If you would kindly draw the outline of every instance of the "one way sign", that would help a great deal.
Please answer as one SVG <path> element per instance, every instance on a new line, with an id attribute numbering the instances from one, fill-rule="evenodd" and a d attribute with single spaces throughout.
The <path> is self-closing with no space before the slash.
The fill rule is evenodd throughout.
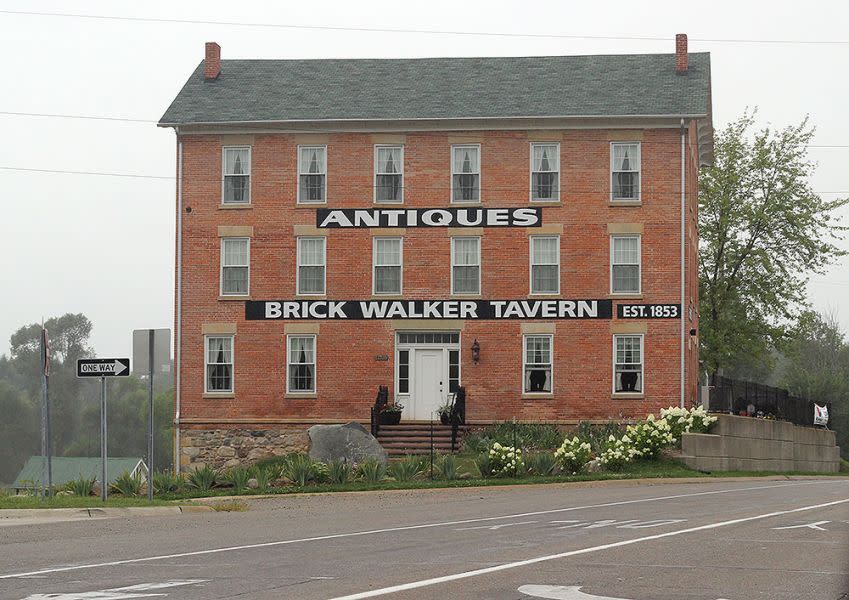
<path id="1" fill-rule="evenodd" d="M 97 358 L 95 359 L 78 359 L 77 364 L 77 377 L 114 377 L 118 376 L 125 377 L 130 375 L 130 358 Z"/>

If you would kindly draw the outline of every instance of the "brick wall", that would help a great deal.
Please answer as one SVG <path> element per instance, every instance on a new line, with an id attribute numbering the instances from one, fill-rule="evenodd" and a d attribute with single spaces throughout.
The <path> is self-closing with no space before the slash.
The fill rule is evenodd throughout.
<path id="1" fill-rule="evenodd" d="M 394 332 L 389 321 L 321 322 L 317 342 L 317 393 L 315 399 L 285 397 L 285 325 L 282 321 L 244 321 L 244 301 L 219 300 L 219 225 L 251 226 L 251 299 L 295 299 L 295 225 L 315 226 L 315 207 L 296 206 L 297 144 L 317 142 L 328 144 L 327 208 L 372 208 L 374 144 L 386 138 L 362 133 L 331 133 L 320 137 L 275 133 L 247 136 L 183 135 L 184 206 L 192 209 L 183 215 L 182 420 L 196 427 L 225 428 L 235 423 L 256 424 L 367 419 L 378 385 L 388 385 L 394 396 Z M 642 143 L 642 206 L 610 206 L 610 140 L 632 138 L 618 130 L 587 130 L 545 131 L 545 138 L 526 131 L 486 131 L 408 134 L 404 135 L 405 208 L 449 207 L 450 145 L 464 141 L 481 143 L 482 207 L 529 206 L 529 142 L 559 138 L 561 145 L 561 203 L 543 208 L 544 224 L 561 223 L 561 298 L 609 298 L 609 223 L 642 224 L 642 298 L 628 300 L 641 303 L 679 303 L 680 130 L 647 128 L 632 135 Z M 461 334 L 462 384 L 467 388 L 469 420 L 537 419 L 556 420 L 624 418 L 642 415 L 679 402 L 679 321 L 645 320 L 645 398 L 623 399 L 612 396 L 612 332 L 618 322 L 613 320 L 558 320 L 554 337 L 554 394 L 549 398 L 522 399 L 522 321 L 466 321 Z M 482 299 L 528 299 L 529 238 L 534 229 L 484 229 L 482 240 Z M 450 298 L 450 235 L 444 228 L 407 228 L 404 234 L 404 298 L 445 299 Z M 327 299 L 371 299 L 372 232 L 367 229 L 345 230 L 327 229 Z M 233 398 L 204 398 L 203 325 L 223 323 L 235 325 L 235 393 Z M 221 146 L 235 141 L 252 145 L 251 208 L 221 208 Z M 695 131 L 690 127 L 687 146 L 687 291 L 694 315 L 686 329 L 697 328 L 697 153 Z M 696 337 L 686 344 L 687 400 L 696 398 L 698 354 Z M 481 361 L 473 365 L 469 348 L 475 338 L 481 345 Z M 389 355 L 389 362 L 375 361 L 375 355 Z"/>

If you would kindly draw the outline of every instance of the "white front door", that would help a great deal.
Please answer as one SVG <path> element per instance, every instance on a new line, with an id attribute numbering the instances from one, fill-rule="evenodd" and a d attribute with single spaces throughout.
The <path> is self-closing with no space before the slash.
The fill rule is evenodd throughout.
<path id="1" fill-rule="evenodd" d="M 448 387 L 445 378 L 445 352 L 441 349 L 415 349 L 415 363 L 413 376 L 414 392 L 411 398 L 410 415 L 413 420 L 429 420 L 434 417 L 434 411 L 444 403 L 444 390 Z"/>

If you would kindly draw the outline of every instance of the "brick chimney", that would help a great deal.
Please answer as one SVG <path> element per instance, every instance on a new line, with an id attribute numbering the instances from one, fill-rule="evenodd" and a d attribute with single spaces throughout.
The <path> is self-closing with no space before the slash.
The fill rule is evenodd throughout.
<path id="1" fill-rule="evenodd" d="M 680 75 L 686 74 L 688 70 L 688 40 L 686 34 L 677 34 L 675 39 L 676 43 L 676 73 Z"/>
<path id="2" fill-rule="evenodd" d="M 206 42 L 205 47 L 204 74 L 204 79 L 208 81 L 216 80 L 219 75 L 221 70 L 221 64 L 220 59 L 221 49 L 219 44 L 215 42 Z M 685 41 L 685 51 L 686 49 L 686 39 Z"/>

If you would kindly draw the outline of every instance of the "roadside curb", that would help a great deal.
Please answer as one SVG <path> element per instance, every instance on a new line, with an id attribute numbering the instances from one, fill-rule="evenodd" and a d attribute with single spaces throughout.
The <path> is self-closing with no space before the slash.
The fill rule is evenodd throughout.
<path id="1" fill-rule="evenodd" d="M 46 520 L 51 519 L 74 519 L 120 517 L 157 516 L 170 514 L 175 515 L 187 513 L 215 512 L 213 507 L 207 506 L 187 505 L 185 506 L 146 507 L 126 507 L 120 508 L 108 507 L 68 508 L 6 509 L 0 510 L 0 520 L 11 519 L 26 519 L 41 518 Z"/>
<path id="2" fill-rule="evenodd" d="M 192 498 L 193 502 L 208 503 L 235 500 L 256 500 L 344 495 L 388 494 L 431 493 L 471 490 L 479 492 L 485 490 L 544 488 L 583 488 L 648 486 L 661 485 L 748 482 L 762 481 L 849 480 L 849 476 L 830 475 L 825 476 L 815 475 L 777 475 L 759 476 L 703 477 L 608 479 L 581 481 L 575 481 L 473 486 L 456 486 L 386 489 L 339 491 L 295 492 L 291 493 L 215 496 Z"/>

